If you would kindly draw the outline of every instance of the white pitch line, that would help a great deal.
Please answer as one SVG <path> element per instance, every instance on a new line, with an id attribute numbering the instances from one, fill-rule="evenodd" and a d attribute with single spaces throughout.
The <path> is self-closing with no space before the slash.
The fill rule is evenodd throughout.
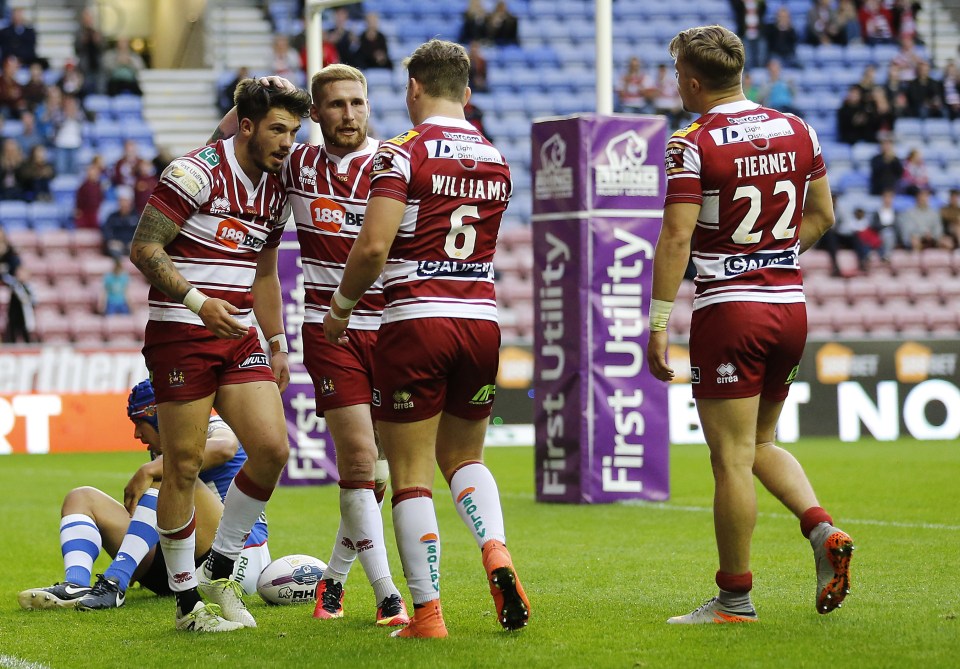
<path id="1" fill-rule="evenodd" d="M 47 665 L 40 664 L 19 658 L 7 655 L 0 655 L 0 667 L 7 669 L 50 669 Z"/>
<path id="2" fill-rule="evenodd" d="M 950 531 L 960 531 L 960 525 L 954 525 L 919 522 L 892 521 L 869 519 L 859 519 L 843 518 L 843 524 L 852 526 L 857 524 L 914 529 L 943 530 Z M 659 502 L 649 502 L 641 500 L 625 500 L 622 504 L 665 510 L 671 510 L 693 512 L 712 513 L 713 509 L 709 507 L 675 505 Z M 757 516 L 762 517 L 785 519 L 795 519 L 794 515 L 788 514 L 765 512 L 759 512 Z"/>

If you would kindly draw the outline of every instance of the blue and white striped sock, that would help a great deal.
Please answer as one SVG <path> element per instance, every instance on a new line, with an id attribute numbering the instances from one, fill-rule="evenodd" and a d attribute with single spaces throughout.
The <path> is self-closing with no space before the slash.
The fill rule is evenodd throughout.
<path id="1" fill-rule="evenodd" d="M 159 542 L 159 534 L 157 530 L 157 516 L 156 512 L 158 489 L 149 487 L 139 501 L 115 559 L 104 573 L 106 577 L 116 580 L 121 590 L 126 591 L 137 567 L 148 553 Z"/>
<path id="2" fill-rule="evenodd" d="M 63 556 L 66 581 L 77 585 L 90 586 L 92 566 L 99 554 L 102 544 L 101 535 L 93 519 L 83 514 L 69 514 L 61 519 L 60 528 L 60 535 L 61 551 Z"/>

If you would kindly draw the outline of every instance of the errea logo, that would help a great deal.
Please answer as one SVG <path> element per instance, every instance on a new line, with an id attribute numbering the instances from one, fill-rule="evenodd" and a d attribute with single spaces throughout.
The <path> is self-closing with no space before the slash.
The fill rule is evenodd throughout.
<path id="1" fill-rule="evenodd" d="M 241 247 L 245 247 L 257 252 L 261 250 L 265 241 L 250 234 L 248 228 L 240 222 L 235 219 L 226 219 L 219 224 L 216 234 L 216 240 L 228 248 L 233 249 L 237 249 Z"/>
<path id="2" fill-rule="evenodd" d="M 227 213 L 230 209 L 230 201 L 227 197 L 217 197 L 212 200 L 210 208 L 210 213 Z"/>
<path id="3" fill-rule="evenodd" d="M 393 400 L 393 407 L 395 410 L 408 409 L 414 408 L 414 403 L 412 400 L 412 395 L 409 391 L 402 389 L 394 392 L 392 396 Z"/>
<path id="4" fill-rule="evenodd" d="M 730 363 L 724 363 L 719 365 L 716 370 L 718 374 L 717 383 L 722 384 L 735 383 L 739 381 L 738 375 L 736 373 L 736 367 Z"/>
<path id="5" fill-rule="evenodd" d="M 300 168 L 300 178 L 302 183 L 316 186 L 317 171 L 316 167 L 305 165 Z"/>

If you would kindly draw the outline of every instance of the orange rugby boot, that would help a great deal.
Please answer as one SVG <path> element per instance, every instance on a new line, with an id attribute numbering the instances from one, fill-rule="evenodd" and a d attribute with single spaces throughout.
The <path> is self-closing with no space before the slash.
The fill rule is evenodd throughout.
<path id="1" fill-rule="evenodd" d="M 404 638 L 444 638 L 449 635 L 443 619 L 440 599 L 430 601 L 419 607 L 415 607 L 413 618 L 407 626 L 391 633 L 391 637 Z"/>
<path id="2" fill-rule="evenodd" d="M 527 625 L 530 613 L 530 605 L 513 565 L 510 554 L 503 542 L 491 540 L 483 544 L 482 551 L 483 564 L 486 571 L 499 622 L 504 629 L 511 630 L 521 629 Z"/>

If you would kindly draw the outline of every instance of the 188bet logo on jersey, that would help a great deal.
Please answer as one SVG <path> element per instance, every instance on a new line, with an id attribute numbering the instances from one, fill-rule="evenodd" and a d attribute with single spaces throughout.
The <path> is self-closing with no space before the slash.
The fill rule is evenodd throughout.
<path id="1" fill-rule="evenodd" d="M 363 224 L 363 206 L 359 207 L 359 211 L 353 211 L 351 205 L 344 205 L 327 198 L 322 197 L 310 202 L 310 209 L 314 225 L 322 230 L 336 233 L 344 226 L 357 228 Z"/>
<path id="2" fill-rule="evenodd" d="M 247 227 L 235 219 L 228 219 L 221 221 L 217 229 L 216 238 L 223 245 L 232 249 L 237 249 L 241 247 L 249 248 L 257 252 L 264 246 L 264 240 L 250 234 Z"/>

